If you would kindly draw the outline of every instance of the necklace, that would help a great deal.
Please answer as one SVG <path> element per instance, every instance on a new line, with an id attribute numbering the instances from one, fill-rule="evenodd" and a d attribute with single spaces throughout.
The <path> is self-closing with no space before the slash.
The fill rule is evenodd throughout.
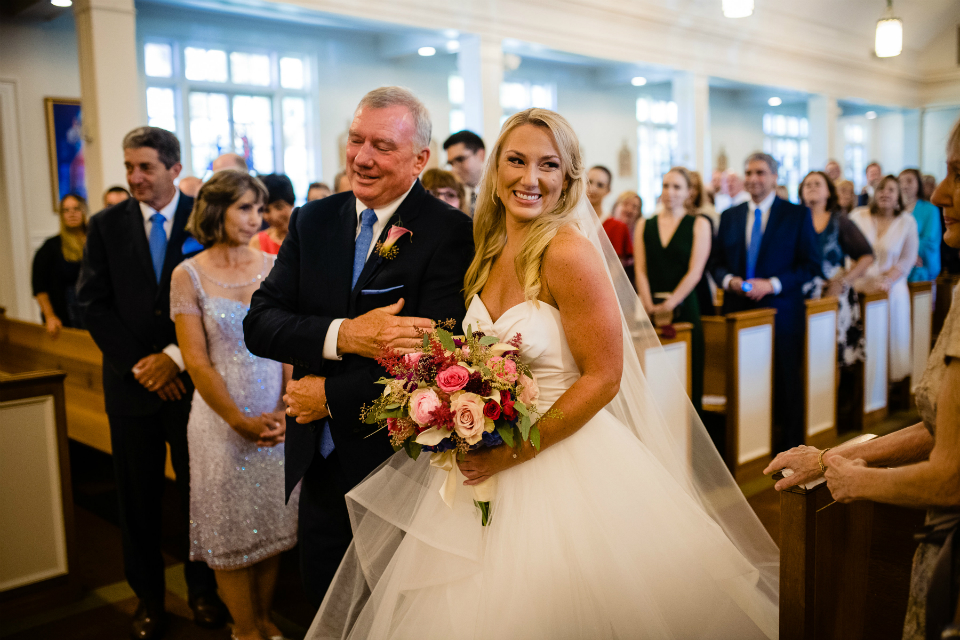
<path id="1" fill-rule="evenodd" d="M 199 267 L 195 260 L 191 260 L 195 269 L 205 278 L 220 287 L 228 289 L 237 289 L 249 286 L 261 280 L 263 276 L 263 270 L 249 281 L 241 283 L 224 283 L 217 280 L 212 277 Z"/>

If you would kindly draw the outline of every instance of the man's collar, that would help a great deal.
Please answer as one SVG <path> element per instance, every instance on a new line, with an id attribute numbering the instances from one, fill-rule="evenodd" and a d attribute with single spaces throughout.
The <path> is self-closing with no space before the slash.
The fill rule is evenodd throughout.
<path id="1" fill-rule="evenodd" d="M 179 203 L 180 197 L 180 192 L 177 188 L 173 198 L 169 203 L 159 210 L 155 210 L 149 205 L 143 202 L 139 202 L 140 209 L 145 221 L 149 221 L 152 216 L 156 213 L 160 213 L 162 215 L 169 221 L 173 218 Z"/>
<path id="2" fill-rule="evenodd" d="M 754 203 L 752 195 L 750 199 L 750 203 L 752 208 L 759 208 L 764 211 L 769 211 L 776 196 L 776 190 L 772 190 L 760 203 Z"/>
<path id="3" fill-rule="evenodd" d="M 411 185 L 409 189 L 401 196 L 383 207 L 373 208 L 379 222 L 383 222 L 391 217 L 397 210 L 413 188 L 417 184 L 418 178 Z M 356 199 L 356 212 L 358 221 L 363 211 L 369 208 L 358 199 Z"/>

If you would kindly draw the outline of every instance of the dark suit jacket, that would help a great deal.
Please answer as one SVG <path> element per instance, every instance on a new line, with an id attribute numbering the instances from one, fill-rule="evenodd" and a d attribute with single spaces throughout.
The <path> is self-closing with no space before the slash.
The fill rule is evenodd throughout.
<path id="1" fill-rule="evenodd" d="M 174 324 L 169 315 L 171 271 L 184 259 L 181 250 L 187 235 L 185 227 L 193 206 L 193 199 L 181 194 L 174 216 L 159 285 L 156 280 L 139 202 L 133 198 L 103 210 L 90 218 L 78 287 L 78 301 L 82 308 L 84 323 L 103 354 L 103 385 L 107 412 L 120 416 L 141 416 L 156 412 L 164 401 L 155 393 L 148 392 L 134 378 L 131 369 L 142 358 L 177 342 Z M 186 373 L 181 373 L 188 390 L 186 401 L 192 396 L 193 387 Z"/>
<path id="2" fill-rule="evenodd" d="M 361 409 L 383 392 L 383 386 L 375 383 L 386 372 L 372 360 L 347 353 L 340 362 L 322 358 L 324 338 L 333 319 L 352 318 L 404 298 L 403 315 L 461 322 L 466 311 L 463 293 L 464 274 L 473 257 L 472 221 L 462 213 L 428 194 L 418 180 L 378 238 L 383 241 L 392 225 L 400 225 L 413 231 L 398 241 L 399 255 L 388 261 L 373 250 L 355 286 L 351 289 L 352 269 L 357 228 L 356 199 L 350 191 L 308 203 L 292 213 L 288 231 L 272 271 L 254 295 L 243 326 L 247 348 L 256 355 L 294 365 L 294 380 L 312 374 L 325 377 L 332 435 L 345 481 L 353 487 L 392 453 L 387 436 L 381 432 L 366 438 L 374 430 L 360 422 Z M 288 417 L 285 449 L 287 496 L 310 466 L 317 449 L 323 421 L 301 425 Z"/>
<path id="3" fill-rule="evenodd" d="M 769 217 L 762 237 L 756 268 L 756 278 L 778 277 L 782 286 L 781 294 L 768 296 L 756 303 L 745 296 L 725 293 L 723 313 L 767 307 L 777 309 L 776 332 L 778 337 L 802 332 L 805 312 L 802 285 L 821 273 L 821 250 L 808 208 L 777 198 L 772 203 Z M 727 274 L 745 278 L 747 261 L 746 228 L 751 202 L 746 202 L 723 212 L 711 257 L 712 274 L 719 287 Z"/>
<path id="4" fill-rule="evenodd" d="M 858 207 L 867 206 L 870 200 L 870 196 L 866 193 L 862 193 L 858 195 L 857 205 Z"/>

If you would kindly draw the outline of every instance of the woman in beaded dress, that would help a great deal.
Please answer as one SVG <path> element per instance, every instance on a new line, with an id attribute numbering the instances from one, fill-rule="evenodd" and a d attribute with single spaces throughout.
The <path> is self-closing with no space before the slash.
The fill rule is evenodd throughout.
<path id="1" fill-rule="evenodd" d="M 171 283 L 171 311 L 186 366 L 196 386 L 188 426 L 191 479 L 190 496 L 191 540 L 190 559 L 205 561 L 216 573 L 220 593 L 234 620 L 234 640 L 278 640 L 283 635 L 268 617 L 279 567 L 279 553 L 296 545 L 298 490 L 285 505 L 283 468 L 285 423 L 281 396 L 291 370 L 282 364 L 254 356 L 245 347 L 242 324 L 252 295 L 274 264 L 274 257 L 249 246 L 250 240 L 259 230 L 267 194 L 261 181 L 242 172 L 225 171 L 216 174 L 200 190 L 187 228 L 207 249 L 176 268 Z"/>

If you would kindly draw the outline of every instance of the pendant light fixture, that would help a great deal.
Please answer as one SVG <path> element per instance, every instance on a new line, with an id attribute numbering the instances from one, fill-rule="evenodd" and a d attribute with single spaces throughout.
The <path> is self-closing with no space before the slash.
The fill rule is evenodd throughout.
<path id="1" fill-rule="evenodd" d="M 724 16 L 728 18 L 741 18 L 751 16 L 754 10 L 754 0 L 722 0 L 722 8 Z"/>
<path id="2" fill-rule="evenodd" d="M 875 52 L 878 57 L 883 58 L 899 56 L 902 51 L 903 28 L 901 19 L 894 16 L 893 11 L 892 0 L 887 0 L 887 9 L 884 15 L 877 23 L 875 42 Z"/>

